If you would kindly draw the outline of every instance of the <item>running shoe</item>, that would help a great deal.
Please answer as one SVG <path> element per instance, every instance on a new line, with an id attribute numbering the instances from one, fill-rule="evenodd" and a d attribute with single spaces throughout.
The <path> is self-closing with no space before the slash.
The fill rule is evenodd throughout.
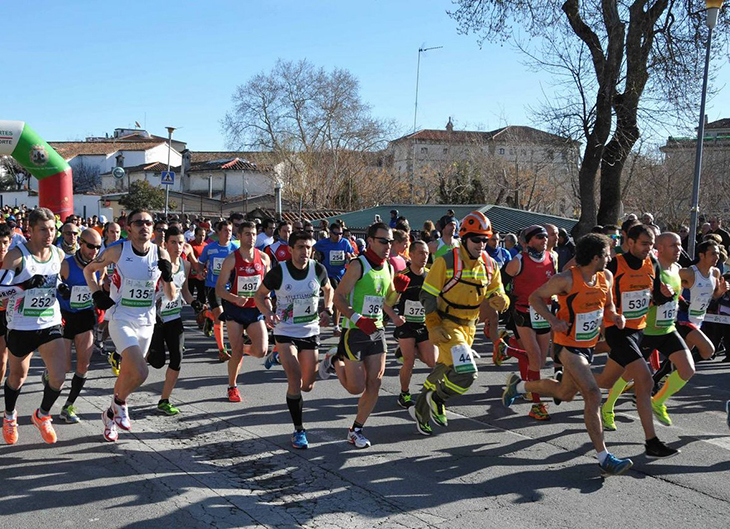
<path id="1" fill-rule="evenodd" d="M 17 419 L 10 419 L 6 416 L 4 416 L 3 421 L 3 436 L 6 444 L 11 445 L 17 443 L 18 439 L 18 432 Z"/>
<path id="2" fill-rule="evenodd" d="M 358 449 L 362 449 L 370 447 L 371 445 L 370 441 L 364 436 L 361 429 L 356 430 L 350 429 L 348 431 L 347 440 L 350 444 L 354 444 Z"/>
<path id="3" fill-rule="evenodd" d="M 209 318 L 206 317 L 203 326 L 203 332 L 206 337 L 212 337 L 213 335 L 214 322 Z"/>
<path id="4" fill-rule="evenodd" d="M 224 362 L 228 361 L 231 357 L 227 347 L 226 348 L 225 346 L 223 350 L 219 350 L 218 356 L 219 362 L 223 363 Z"/>
<path id="5" fill-rule="evenodd" d="M 242 398 L 239 391 L 237 387 L 229 387 L 227 392 L 228 396 L 228 400 L 231 402 L 241 402 Z"/>
<path id="6" fill-rule="evenodd" d="M 561 369 L 554 372 L 554 378 L 559 382 L 561 382 L 563 377 L 563 370 Z M 553 400 L 556 405 L 560 405 L 562 401 L 563 400 L 556 398 L 558 397 L 553 397 Z"/>
<path id="7" fill-rule="evenodd" d="M 78 416 L 76 407 L 73 405 L 63 406 L 60 416 L 65 422 L 69 424 L 73 424 L 81 422 L 81 420 Z"/>
<path id="8" fill-rule="evenodd" d="M 117 427 L 114 421 L 113 417 L 109 417 L 109 412 L 111 411 L 110 409 L 102 412 L 102 419 L 104 427 L 103 434 L 104 439 L 109 442 L 116 442 L 118 438 L 118 434 Z"/>
<path id="9" fill-rule="evenodd" d="M 625 473 L 634 465 L 630 458 L 622 459 L 617 458 L 612 454 L 608 454 L 607 458 L 604 460 L 603 464 L 599 464 L 600 472 L 602 477 L 617 476 Z"/>
<path id="10" fill-rule="evenodd" d="M 507 348 L 507 345 L 504 340 L 500 339 L 496 345 L 493 345 L 492 357 L 492 361 L 494 365 L 498 367 L 502 365 L 503 361 L 507 359 L 507 356 L 505 352 Z"/>
<path id="11" fill-rule="evenodd" d="M 428 417 L 424 420 L 420 415 L 414 405 L 408 409 L 408 411 L 412 418 L 416 421 L 417 431 L 425 436 L 430 436 L 434 433 L 430 425 Z"/>
<path id="12" fill-rule="evenodd" d="M 680 450 L 668 446 L 655 437 L 651 442 L 645 442 L 646 453 L 646 457 L 652 459 L 667 458 L 672 457 L 680 453 Z"/>
<path id="13" fill-rule="evenodd" d="M 394 352 L 394 356 L 396 360 L 399 364 L 403 364 L 404 363 L 402 351 L 399 345 Z"/>
<path id="14" fill-rule="evenodd" d="M 296 431 L 292 434 L 291 439 L 291 443 L 293 448 L 300 449 L 308 449 L 308 442 L 305 430 L 300 431 Z"/>
<path id="15" fill-rule="evenodd" d="M 510 407 L 514 402 L 518 398 L 519 394 L 517 391 L 517 384 L 522 380 L 514 372 L 508 375 L 505 388 L 502 395 L 502 402 L 505 407 Z"/>
<path id="16" fill-rule="evenodd" d="M 726 403 L 727 421 L 728 427 L 730 427 L 730 401 L 729 399 Z"/>
<path id="17" fill-rule="evenodd" d="M 659 422 L 667 426 L 672 426 L 672 420 L 668 414 L 666 405 L 657 403 L 652 400 L 652 410 L 655 416 Z"/>
<path id="18" fill-rule="evenodd" d="M 602 406 L 601 407 L 601 415 L 603 423 L 603 431 L 616 431 L 617 429 L 615 422 L 615 414 L 613 411 L 609 411 Z"/>
<path id="19" fill-rule="evenodd" d="M 334 368 L 332 364 L 332 353 L 329 352 L 325 354 L 324 359 L 320 361 L 318 371 L 319 371 L 319 375 L 322 380 L 326 380 L 332 375 L 336 373 Z"/>
<path id="20" fill-rule="evenodd" d="M 271 369 L 275 365 L 280 365 L 279 354 L 277 350 L 273 350 L 269 352 L 265 358 L 264 366 L 267 370 Z"/>
<path id="21" fill-rule="evenodd" d="M 447 419 L 445 405 L 442 403 L 438 403 L 434 398 L 434 391 L 429 391 L 426 395 L 426 399 L 430 409 L 431 413 L 431 417 L 436 424 L 440 426 L 444 427 L 448 426 L 448 421 Z"/>
<path id="22" fill-rule="evenodd" d="M 112 371 L 115 376 L 119 376 L 120 370 L 120 362 L 121 358 L 119 356 L 117 352 L 111 352 L 108 357 L 108 362 L 112 369 Z"/>
<path id="23" fill-rule="evenodd" d="M 335 326 L 333 330 L 333 336 L 335 337 L 339 337 L 342 335 L 342 331 L 340 327 L 339 326 Z"/>
<path id="24" fill-rule="evenodd" d="M 547 421 L 552 420 L 548 412 L 544 403 L 540 402 L 541 403 L 534 403 L 532 406 L 528 416 L 536 420 L 541 421 Z"/>
<path id="25" fill-rule="evenodd" d="M 180 413 L 179 409 L 175 407 L 169 402 L 158 402 L 157 409 L 163 413 L 169 416 L 176 415 Z"/>
<path id="26" fill-rule="evenodd" d="M 399 395 L 397 400 L 398 404 L 401 408 L 408 409 L 414 405 L 411 394 L 408 392 L 401 392 Z"/>
<path id="27" fill-rule="evenodd" d="M 48 444 L 54 444 L 58 440 L 54 429 L 52 425 L 52 419 L 50 415 L 42 417 L 38 415 L 39 410 L 36 410 L 32 416 L 32 422 L 39 430 L 44 441 Z"/>
<path id="28" fill-rule="evenodd" d="M 112 404 L 111 408 L 113 412 L 114 416 L 114 421 L 119 428 L 126 431 L 131 431 L 131 423 L 128 412 L 128 408 L 126 404 L 118 405 L 112 398 Z"/>

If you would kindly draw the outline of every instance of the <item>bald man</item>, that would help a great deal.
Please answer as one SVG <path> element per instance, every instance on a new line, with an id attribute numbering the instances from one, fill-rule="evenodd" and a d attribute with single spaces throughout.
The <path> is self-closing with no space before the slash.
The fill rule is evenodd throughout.
<path id="1" fill-rule="evenodd" d="M 70 371 L 72 366 L 71 351 L 73 342 L 76 352 L 76 368 L 72 381 L 68 398 L 62 409 L 60 416 L 68 423 L 80 423 L 75 403 L 85 383 L 93 349 L 93 332 L 97 320 L 90 291 L 83 274 L 84 267 L 96 257 L 102 245 L 101 237 L 97 231 L 91 228 L 83 231 L 78 239 L 79 247 L 76 253 L 63 260 L 60 273 L 62 281 L 58 288 L 58 298 L 64 323 L 64 331 L 63 336 L 66 349 L 67 365 L 66 372 Z"/>

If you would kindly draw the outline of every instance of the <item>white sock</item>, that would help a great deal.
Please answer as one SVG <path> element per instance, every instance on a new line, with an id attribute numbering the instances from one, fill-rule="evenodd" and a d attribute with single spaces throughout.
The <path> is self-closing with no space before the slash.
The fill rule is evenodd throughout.
<path id="1" fill-rule="evenodd" d="M 602 465 L 608 457 L 609 453 L 607 450 L 603 450 L 605 451 L 597 452 L 596 456 L 600 464 Z"/>
<path id="2" fill-rule="evenodd" d="M 11 420 L 17 420 L 17 410 L 13 410 L 13 412 L 8 413 L 10 412 L 5 411 L 4 415 L 6 419 Z"/>
<path id="3" fill-rule="evenodd" d="M 526 381 L 520 381 L 516 386 L 516 390 L 519 394 L 523 394 L 526 393 L 525 382 Z"/>

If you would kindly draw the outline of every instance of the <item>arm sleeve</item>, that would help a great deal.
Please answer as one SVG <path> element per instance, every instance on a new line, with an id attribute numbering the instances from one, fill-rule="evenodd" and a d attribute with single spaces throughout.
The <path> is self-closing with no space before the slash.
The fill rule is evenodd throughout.
<path id="1" fill-rule="evenodd" d="M 426 314 L 437 311 L 437 299 L 445 283 L 446 277 L 446 261 L 442 258 L 437 258 L 428 273 L 424 282 L 419 296 L 419 300 L 425 309 Z"/>
<path id="2" fill-rule="evenodd" d="M 281 267 L 278 266 L 273 268 L 265 275 L 263 280 L 263 284 L 268 290 L 272 291 L 279 290 L 281 287 L 283 279 L 283 275 Z"/>

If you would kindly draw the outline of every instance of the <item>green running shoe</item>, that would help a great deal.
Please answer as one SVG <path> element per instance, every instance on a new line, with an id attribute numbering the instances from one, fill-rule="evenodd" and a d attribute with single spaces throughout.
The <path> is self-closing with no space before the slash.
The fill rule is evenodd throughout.
<path id="1" fill-rule="evenodd" d="M 413 406 L 407 409 L 412 418 L 416 421 L 417 431 L 421 434 L 425 436 L 431 436 L 433 433 L 432 429 L 429 423 L 429 418 L 422 418 L 416 409 L 416 406 Z"/>
<path id="2" fill-rule="evenodd" d="M 431 417 L 435 423 L 440 426 L 445 427 L 449 424 L 446 416 L 446 410 L 444 404 L 438 403 L 434 400 L 434 396 L 433 391 L 429 391 L 426 397 L 431 413 Z"/>
<path id="3" fill-rule="evenodd" d="M 157 408 L 160 411 L 164 413 L 169 416 L 176 415 L 180 413 L 179 409 L 175 407 L 169 402 L 159 402 Z"/>
<path id="4" fill-rule="evenodd" d="M 397 400 L 398 404 L 401 408 L 408 409 L 414 405 L 411 394 L 408 392 L 401 392 L 399 395 Z"/>
<path id="5" fill-rule="evenodd" d="M 603 422 L 603 427 L 604 431 L 616 431 L 617 429 L 615 422 L 615 412 L 606 410 L 602 405 L 601 407 L 601 415 Z"/>
<path id="6" fill-rule="evenodd" d="M 64 419 L 65 422 L 69 424 L 73 424 L 81 422 L 81 420 L 77 414 L 77 410 L 74 405 L 69 405 L 64 407 L 63 407 L 61 412 L 60 417 Z"/>
<path id="7" fill-rule="evenodd" d="M 666 405 L 657 403 L 652 399 L 652 410 L 659 422 L 667 426 L 672 426 L 672 421 L 668 414 Z"/>

